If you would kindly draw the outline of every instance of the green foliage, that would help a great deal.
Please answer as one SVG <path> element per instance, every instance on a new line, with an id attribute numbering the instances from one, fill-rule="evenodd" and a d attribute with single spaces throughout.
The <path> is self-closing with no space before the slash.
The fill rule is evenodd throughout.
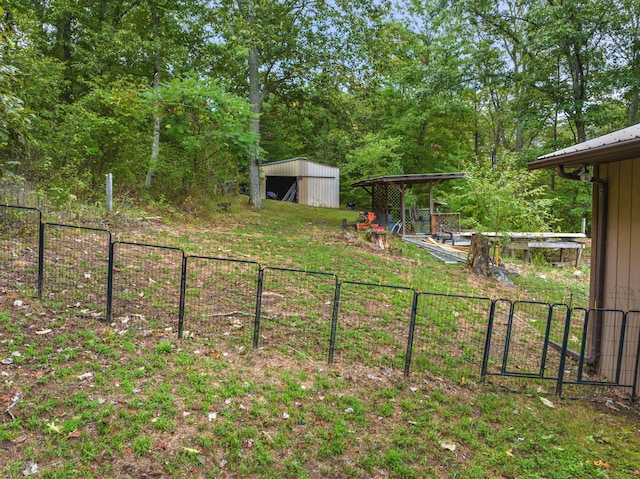
<path id="1" fill-rule="evenodd" d="M 517 231 L 546 231 L 550 228 L 552 200 L 546 197 L 546 186 L 539 186 L 539 172 L 531 172 L 517 167 L 507 158 L 496 166 L 487 161 L 470 164 L 466 169 L 467 175 L 465 180 L 452 187 L 452 192 L 448 197 L 448 202 L 461 212 L 461 218 L 469 219 L 474 222 L 465 226 L 480 230 L 500 232 Z"/>
<path id="2" fill-rule="evenodd" d="M 413 0 L 400 7 L 393 2 L 342 1 L 186 0 L 100 2 L 99 8 L 87 0 L 44 2 L 9 0 L 0 11 L 0 167 L 46 190 L 61 204 L 71 199 L 96 200 L 103 192 L 104 173 L 113 173 L 115 193 L 137 195 L 150 176 L 152 187 L 143 191 L 165 206 L 185 205 L 237 190 L 237 185 L 251 176 L 252 201 L 259 179 L 259 162 L 301 156 L 342 168 L 343 200 L 368 200 L 363 191 L 350 192 L 349 182 L 381 174 L 459 171 L 473 158 L 488 157 L 494 162 L 513 153 L 519 166 L 551 150 L 637 122 L 640 97 L 639 13 L 637 2 L 621 0 L 615 2 L 574 0 L 562 2 L 507 0 L 502 2 Z M 555 218 L 564 229 L 578 229 L 588 194 L 584 185 L 554 186 L 548 175 L 535 184 L 549 184 L 554 197 L 570 205 L 564 218 Z M 155 132 L 158 118 L 161 122 L 159 149 Z"/>
<path id="3" fill-rule="evenodd" d="M 350 196 L 360 201 L 364 199 L 365 193 L 348 189 L 351 183 L 365 179 L 382 176 L 403 174 L 402 166 L 400 154 L 396 151 L 400 148 L 400 138 L 387 138 L 381 135 L 369 134 L 364 137 L 359 147 L 355 148 L 351 153 L 347 155 L 345 164 L 341 165 L 341 174 L 343 186 L 343 190 L 350 191 Z"/>
<path id="4" fill-rule="evenodd" d="M 157 89 L 149 90 L 145 95 L 147 107 L 155 107 L 162 120 L 160 156 L 154 188 L 171 199 L 181 198 L 192 193 L 192 188 L 197 185 L 211 193 L 221 194 L 226 185 L 234 185 L 239 182 L 257 137 L 249 130 L 249 121 L 253 115 L 247 102 L 240 98 L 225 91 L 213 81 L 192 76 L 188 76 L 161 83 Z"/>

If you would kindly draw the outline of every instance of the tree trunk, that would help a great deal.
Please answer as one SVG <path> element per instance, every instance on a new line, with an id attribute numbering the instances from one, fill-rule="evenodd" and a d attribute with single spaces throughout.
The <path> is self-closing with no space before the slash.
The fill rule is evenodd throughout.
<path id="1" fill-rule="evenodd" d="M 249 99 L 254 116 L 251 120 L 250 128 L 252 133 L 254 133 L 258 139 L 253 149 L 249 163 L 249 204 L 256 208 L 263 208 L 260 189 L 260 163 L 259 150 L 260 116 L 262 100 L 262 94 L 259 73 L 259 54 L 257 46 L 253 45 L 249 51 L 248 65 L 249 69 Z M 253 25 L 254 21 L 253 3 L 249 1 L 248 23 Z M 243 3 L 238 1 L 240 7 Z"/>
<path id="2" fill-rule="evenodd" d="M 630 126 L 635 125 L 638 121 L 638 114 L 640 102 L 640 95 L 637 89 L 632 92 L 631 99 L 629 108 L 628 119 L 628 125 Z"/>
<path id="3" fill-rule="evenodd" d="M 160 139 L 160 127 L 161 119 L 157 109 L 155 107 L 153 118 L 153 135 L 150 162 L 145 181 L 145 187 L 150 188 L 153 182 L 153 178 L 157 164 L 159 155 Z M 157 92 L 160 82 L 161 68 L 159 50 L 159 18 L 155 6 L 151 3 L 152 20 L 153 24 L 154 50 L 154 65 L 155 73 L 153 81 L 153 91 Z"/>
<path id="4" fill-rule="evenodd" d="M 467 260 L 467 266 L 473 273 L 488 276 L 490 275 L 489 262 L 489 242 L 487 238 L 479 234 L 475 234 L 472 239 Z"/>

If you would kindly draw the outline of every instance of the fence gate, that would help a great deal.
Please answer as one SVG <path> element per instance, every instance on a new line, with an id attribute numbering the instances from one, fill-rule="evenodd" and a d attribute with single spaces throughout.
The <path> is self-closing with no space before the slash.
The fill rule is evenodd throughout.
<path id="1" fill-rule="evenodd" d="M 497 300 L 495 304 L 493 314 L 489 321 L 487 342 L 483 364 L 483 376 L 492 375 L 557 381 L 561 378 L 560 369 L 563 365 L 562 353 L 566 335 L 568 309 L 566 305 L 551 305 L 547 303 L 528 301 L 517 301 Z"/>

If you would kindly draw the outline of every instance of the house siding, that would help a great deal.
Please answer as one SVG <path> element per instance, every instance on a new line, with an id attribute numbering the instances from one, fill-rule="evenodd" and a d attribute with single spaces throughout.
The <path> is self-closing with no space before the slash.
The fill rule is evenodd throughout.
<path id="1" fill-rule="evenodd" d="M 605 249 L 606 259 L 605 263 L 603 304 L 597 306 L 609 310 L 627 311 L 632 310 L 640 310 L 640 178 L 640 177 L 640 159 L 628 160 L 601 165 L 599 176 L 607 182 L 608 192 L 606 239 Z M 602 314 L 601 360 L 599 366 L 599 373 L 612 380 L 616 369 L 622 328 L 622 317 L 620 313 L 611 312 Z M 635 360 L 638 348 L 638 336 L 640 332 L 640 314 L 628 314 L 627 319 L 625 346 L 622 352 L 622 365 L 620 381 L 627 384 L 632 383 L 635 370 Z"/>

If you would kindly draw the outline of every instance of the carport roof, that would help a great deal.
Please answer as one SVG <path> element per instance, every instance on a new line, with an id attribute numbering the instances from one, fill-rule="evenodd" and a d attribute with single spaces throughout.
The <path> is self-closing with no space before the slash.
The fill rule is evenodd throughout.
<path id="1" fill-rule="evenodd" d="M 463 178 L 467 175 L 463 172 L 453 172 L 451 173 L 441 173 L 419 174 L 385 176 L 368 179 L 357 182 L 351 184 L 352 187 L 361 187 L 386 184 L 400 184 L 405 185 L 427 183 L 437 183 L 448 180 Z"/>

